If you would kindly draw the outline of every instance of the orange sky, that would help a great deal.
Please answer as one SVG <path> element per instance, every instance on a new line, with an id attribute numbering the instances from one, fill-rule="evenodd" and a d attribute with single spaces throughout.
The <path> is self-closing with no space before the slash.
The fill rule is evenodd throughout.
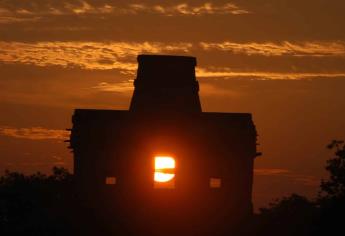
<path id="1" fill-rule="evenodd" d="M 332 139 L 345 139 L 345 30 L 345 1 L 299 0 L 193 1 L 163 1 L 54 0 L 2 0 L 0 7 L 0 170 L 8 169 L 29 172 L 38 170 L 48 172 L 53 165 L 61 165 L 72 169 L 72 157 L 63 140 L 66 135 L 64 128 L 71 128 L 71 115 L 74 108 L 94 108 L 127 109 L 133 88 L 132 84 L 135 74 L 137 54 L 144 53 L 186 55 L 196 56 L 198 60 L 197 75 L 200 85 L 203 111 L 251 112 L 259 134 L 259 149 L 265 154 L 256 160 L 255 169 L 254 201 L 257 207 L 266 204 L 270 199 L 294 192 L 311 196 L 315 195 L 320 179 L 326 176 L 323 167 L 331 154 L 325 147 Z"/>

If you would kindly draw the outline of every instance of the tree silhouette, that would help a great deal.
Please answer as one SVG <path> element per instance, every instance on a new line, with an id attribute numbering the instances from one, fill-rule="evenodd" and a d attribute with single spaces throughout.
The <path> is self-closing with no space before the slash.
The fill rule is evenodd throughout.
<path id="1" fill-rule="evenodd" d="M 259 213 L 256 217 L 256 224 L 254 232 L 254 235 L 278 235 L 282 236 L 295 235 L 311 235 L 315 231 L 314 227 L 314 223 L 318 214 L 318 210 L 314 203 L 309 200 L 305 197 L 296 194 L 292 194 L 292 195 L 278 199 L 270 203 L 268 207 L 259 209 Z"/>
<path id="2" fill-rule="evenodd" d="M 334 157 L 328 160 L 326 165 L 326 169 L 330 175 L 328 180 L 322 180 L 321 182 L 318 203 L 320 210 L 320 216 L 318 224 L 318 235 L 336 235 L 334 234 L 344 235 L 345 233 L 343 222 L 345 210 L 345 146 L 343 141 L 333 140 L 327 147 L 332 150 L 334 150 Z"/>
<path id="3" fill-rule="evenodd" d="M 39 172 L 28 176 L 15 172 L 6 171 L 4 176 L 0 177 L 0 235 L 20 235 L 24 233 L 36 235 L 55 235 L 59 232 L 62 234 L 69 231 L 68 217 L 71 207 L 68 208 L 73 198 L 72 186 L 73 178 L 66 169 L 54 167 L 52 175 L 48 176 Z"/>
<path id="4" fill-rule="evenodd" d="M 333 140 L 327 147 L 332 150 L 335 149 L 335 157 L 328 160 L 326 165 L 326 169 L 330 174 L 329 180 L 322 180 L 321 184 L 321 188 L 320 197 L 323 198 L 331 198 L 340 199 L 345 197 L 345 146 L 344 141 Z"/>
<path id="5" fill-rule="evenodd" d="M 330 173 L 329 180 L 322 180 L 320 186 L 320 192 L 316 201 L 311 201 L 304 197 L 296 194 L 276 200 L 268 205 L 268 207 L 260 209 L 260 213 L 255 218 L 255 227 L 253 235 L 292 235 L 296 236 L 303 235 L 345 235 L 345 230 L 343 226 L 343 222 L 345 209 L 345 146 L 343 141 L 334 140 L 326 147 L 334 151 L 334 157 L 327 161 L 325 168 Z"/>

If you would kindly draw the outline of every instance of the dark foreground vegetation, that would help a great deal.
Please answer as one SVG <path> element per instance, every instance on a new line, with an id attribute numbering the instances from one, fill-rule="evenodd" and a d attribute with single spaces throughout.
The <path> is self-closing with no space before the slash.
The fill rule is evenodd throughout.
<path id="1" fill-rule="evenodd" d="M 7 171 L 0 179 L 0 235 L 80 235 L 80 228 L 85 228 L 85 225 L 76 225 L 74 219 L 86 209 L 78 209 L 77 199 L 74 193 L 73 177 L 66 169 L 53 167 L 53 174 L 49 176 L 39 173 L 27 176 L 20 173 Z M 327 161 L 326 168 L 330 175 L 329 180 L 321 181 L 319 193 L 315 201 L 311 201 L 304 197 L 296 194 L 274 201 L 266 208 L 262 208 L 245 227 L 243 232 L 238 234 L 259 236 L 276 235 L 282 236 L 289 235 L 345 235 L 345 226 L 343 225 L 345 217 L 345 144 L 341 141 L 334 141 L 327 147 L 334 151 L 334 157 Z"/>
<path id="2" fill-rule="evenodd" d="M 328 160 L 325 167 L 330 175 L 328 180 L 321 180 L 319 193 L 315 201 L 311 201 L 304 197 L 296 194 L 277 200 L 269 205 L 269 207 L 261 209 L 259 214 L 255 216 L 253 223 L 252 230 L 252 235 L 277 235 L 281 236 L 290 235 L 345 235 L 344 218 L 345 220 L 345 146 L 343 141 L 334 141 L 326 147 L 334 151 L 334 157 Z"/>

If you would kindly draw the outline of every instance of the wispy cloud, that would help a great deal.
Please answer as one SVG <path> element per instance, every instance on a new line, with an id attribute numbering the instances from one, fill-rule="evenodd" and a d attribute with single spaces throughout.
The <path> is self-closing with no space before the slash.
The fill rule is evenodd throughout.
<path id="1" fill-rule="evenodd" d="M 129 81 L 124 81 L 117 83 L 112 83 L 102 82 L 95 86 L 91 88 L 94 89 L 101 91 L 110 92 L 127 93 L 133 91 L 134 87 L 133 84 L 133 80 L 127 80 Z"/>
<path id="2" fill-rule="evenodd" d="M 273 176 L 286 178 L 290 179 L 290 181 L 298 182 L 300 184 L 307 186 L 318 186 L 320 183 L 320 179 L 314 176 L 296 173 L 287 169 L 271 168 L 258 168 L 254 169 L 254 175 L 257 176 Z"/>
<path id="3" fill-rule="evenodd" d="M 254 169 L 254 174 L 256 175 L 267 176 L 276 175 L 280 175 L 290 173 L 290 171 L 286 169 L 272 168 L 265 168 L 267 169 L 263 168 L 260 169 L 256 168 L 258 169 Z"/>
<path id="4" fill-rule="evenodd" d="M 159 13 L 165 15 L 171 16 L 176 15 L 199 15 L 222 14 L 232 14 L 234 15 L 247 14 L 251 13 L 248 10 L 241 8 L 233 3 L 226 3 L 222 5 L 216 5 L 212 3 L 208 2 L 197 6 L 193 6 L 186 3 L 182 3 L 175 5 L 168 6 L 158 5 L 149 6 L 143 5 L 137 5 L 137 10 L 144 10 L 150 12 Z M 134 7 L 131 4 L 130 7 Z"/>
<path id="5" fill-rule="evenodd" d="M 6 1 L 0 3 L 0 23 L 9 23 L 34 20 L 51 16 L 74 15 L 101 15 L 99 16 L 114 14 L 112 15 L 156 14 L 166 16 L 172 16 L 185 15 L 194 16 L 220 14 L 230 14 L 234 15 L 249 14 L 248 10 L 244 9 L 233 3 L 229 2 L 221 5 L 208 2 L 202 3 L 198 5 L 192 5 L 183 2 L 176 4 L 157 4 L 135 3 L 120 4 L 116 1 L 109 1 L 101 3 L 89 0 L 78 1 L 72 0 L 57 1 L 41 0 L 33 0 L 29 2 L 25 1 L 21 2 L 13 1 L 13 3 Z"/>
<path id="6" fill-rule="evenodd" d="M 200 89 L 201 96 L 216 96 L 237 97 L 241 96 L 241 93 L 233 89 L 226 88 L 222 86 L 217 86 L 211 82 L 207 82 L 203 81 L 201 85 L 200 83 L 201 91 Z"/>
<path id="7" fill-rule="evenodd" d="M 159 42 L 81 42 L 77 41 L 65 42 L 58 41 L 54 42 L 35 42 L 31 43 L 15 42 L 8 42 L 0 41 L 0 62 L 9 63 L 29 64 L 39 66 L 48 66 L 53 65 L 65 67 L 77 67 L 89 70 L 118 70 L 120 73 L 134 75 L 137 68 L 136 58 L 138 54 L 173 54 L 184 55 L 202 51 L 203 50 L 218 50 L 211 46 L 207 46 L 203 43 L 194 45 L 188 42 L 165 43 Z M 241 77 L 257 79 L 305 79 L 322 77 L 327 78 L 345 77 L 345 72 L 341 69 L 336 71 L 314 72 L 293 72 L 274 72 L 257 70 L 241 70 L 241 68 L 222 67 L 206 66 L 200 65 L 195 72 L 198 77 L 217 78 L 234 78 Z M 281 56 L 285 53 L 289 53 L 292 55 L 301 55 L 302 50 L 308 56 L 332 55 L 337 56 L 345 55 L 345 44 L 341 43 L 330 43 L 326 48 L 326 43 L 316 44 L 318 43 L 310 44 L 304 48 L 292 47 L 290 49 L 282 47 L 278 50 L 278 46 L 269 54 L 269 47 L 262 45 L 262 51 L 259 46 L 255 47 L 249 47 L 248 44 L 243 44 L 238 43 L 236 47 L 244 49 L 240 53 L 245 53 L 247 49 L 257 53 L 262 53 L 262 56 L 272 55 Z M 127 81 L 121 84 L 99 84 L 96 89 L 104 91 L 128 91 L 130 88 Z"/>
<path id="8" fill-rule="evenodd" d="M 310 42 L 294 43 L 285 41 L 281 43 L 271 43 L 273 42 L 261 43 L 252 42 L 246 43 L 240 43 L 227 41 L 219 43 L 209 42 L 201 42 L 200 47 L 205 50 L 215 50 L 229 52 L 237 54 L 255 55 L 272 56 L 281 56 L 285 55 L 296 56 L 312 56 L 316 57 L 329 56 L 345 56 L 345 42 Z"/>
<path id="9" fill-rule="evenodd" d="M 195 16 L 221 14 L 229 14 L 236 15 L 247 14 L 251 13 L 248 10 L 244 9 L 233 3 L 227 3 L 220 5 L 208 2 L 206 2 L 199 5 L 191 5 L 187 3 L 180 3 L 172 5 L 166 5 L 162 4 L 152 5 L 141 3 L 133 4 L 129 4 L 126 6 L 118 8 L 114 7 L 112 12 L 119 14 L 138 14 L 143 13 L 158 14 L 168 16 L 173 16 L 184 15 Z"/>
<path id="10" fill-rule="evenodd" d="M 254 71 L 250 72 L 235 71 L 230 68 L 226 67 L 222 68 L 215 68 L 211 67 L 209 68 L 197 68 L 196 73 L 197 77 L 212 78 L 242 78 L 240 77 L 248 78 L 266 80 L 295 80 L 302 79 L 325 78 L 334 78 L 345 77 L 345 73 L 305 73 L 283 72 L 270 72 Z"/>
<path id="11" fill-rule="evenodd" d="M 4 126 L 0 127 L 0 135 L 9 137 L 22 139 L 37 140 L 50 140 L 48 139 L 57 140 L 63 140 L 68 139 L 70 132 L 65 130 L 47 129 L 48 128 L 39 127 L 19 128 L 13 127 Z"/>
<path id="12" fill-rule="evenodd" d="M 65 67 L 70 66 L 75 66 L 87 69 L 97 69 L 101 70 L 114 69 L 119 69 L 124 73 L 136 71 L 137 65 L 135 59 L 138 54 L 145 53 L 151 53 L 155 54 L 162 53 L 187 53 L 192 46 L 190 43 L 176 43 L 168 44 L 157 42 L 132 43 L 128 42 L 111 42 L 107 43 L 95 42 L 41 42 L 33 43 L 11 42 L 0 42 L 0 61 L 8 63 L 16 63 L 31 64 L 40 66 L 57 65 Z"/>

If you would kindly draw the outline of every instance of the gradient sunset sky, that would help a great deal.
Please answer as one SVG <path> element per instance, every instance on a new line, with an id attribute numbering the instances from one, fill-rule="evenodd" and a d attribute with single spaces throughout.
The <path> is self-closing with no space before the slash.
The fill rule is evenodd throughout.
<path id="1" fill-rule="evenodd" d="M 200 85 L 201 102 L 204 111 L 236 112 L 251 112 L 258 132 L 259 151 L 264 153 L 255 162 L 254 204 L 256 208 L 264 205 L 272 199 L 294 192 L 311 197 L 316 195 L 321 178 L 327 177 L 324 167 L 326 161 L 333 154 L 324 147 L 333 139 L 345 139 L 345 0 L 285 0 L 183 1 L 37 0 L 0 0 L 0 171 L 7 169 L 31 173 L 35 171 L 49 172 L 54 165 L 63 166 L 72 170 L 72 155 L 63 141 L 69 134 L 65 129 L 70 128 L 73 108 L 128 109 L 137 65 L 136 58 L 137 54 L 167 54 L 196 56 L 198 62 L 197 75 Z"/>

